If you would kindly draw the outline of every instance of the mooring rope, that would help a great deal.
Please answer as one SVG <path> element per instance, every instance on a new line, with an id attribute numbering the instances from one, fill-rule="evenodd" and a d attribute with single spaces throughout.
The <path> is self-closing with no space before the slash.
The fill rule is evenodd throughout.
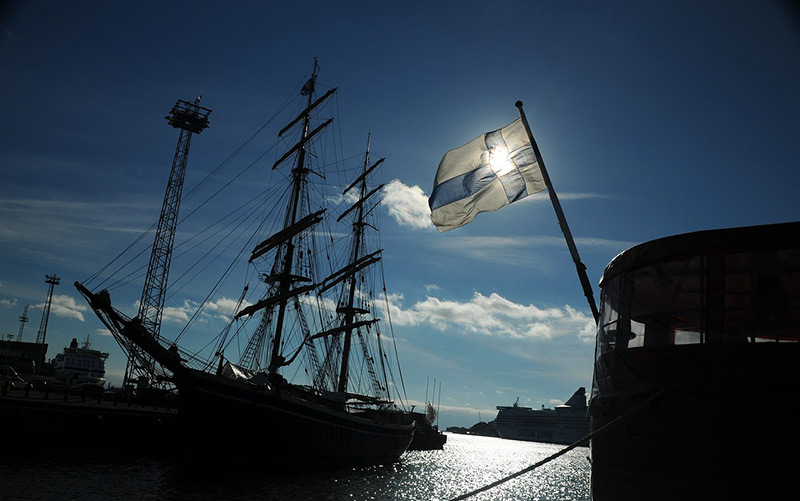
<path id="1" fill-rule="evenodd" d="M 486 491 L 531 471 L 563 455 L 581 445 L 587 442 L 594 437 L 603 433 L 610 427 L 625 418 L 647 406 L 664 393 L 665 389 L 661 389 L 647 398 L 642 402 L 598 429 L 563 449 L 534 464 L 485 486 L 456 497 L 449 501 L 460 501 Z"/>

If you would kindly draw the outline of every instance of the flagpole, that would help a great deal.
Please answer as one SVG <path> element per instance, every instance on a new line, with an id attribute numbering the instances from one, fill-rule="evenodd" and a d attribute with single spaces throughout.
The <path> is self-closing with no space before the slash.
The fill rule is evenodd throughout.
<path id="1" fill-rule="evenodd" d="M 587 275 L 585 265 L 582 263 L 556 193 L 553 187 L 537 144 L 533 136 L 524 111 L 522 101 L 517 101 L 515 104 L 519 111 L 521 119 L 531 143 L 541 174 L 546 186 L 560 226 L 566 241 L 574 263 L 586 298 L 589 303 L 595 322 L 599 323 L 599 313 L 594 298 L 592 287 Z"/>

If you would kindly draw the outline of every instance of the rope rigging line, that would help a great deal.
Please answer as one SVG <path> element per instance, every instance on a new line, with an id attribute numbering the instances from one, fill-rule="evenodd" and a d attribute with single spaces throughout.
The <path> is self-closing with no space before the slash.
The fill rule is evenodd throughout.
<path id="1" fill-rule="evenodd" d="M 407 405 L 408 397 L 401 366 L 399 362 L 399 355 L 397 349 L 396 337 L 393 328 L 393 323 L 391 318 L 389 301 L 385 283 L 385 272 L 382 259 L 379 264 L 380 266 L 383 298 L 385 303 L 385 315 L 388 321 L 389 329 L 391 336 L 395 354 L 395 359 L 403 392 L 403 396 L 397 395 L 403 406 Z M 394 376 L 392 372 L 392 379 Z M 392 370 L 390 365 L 390 371 Z"/>
<path id="2" fill-rule="evenodd" d="M 194 321 L 204 308 L 207 303 L 229 276 L 230 272 L 236 264 L 240 261 L 243 254 L 252 247 L 253 241 L 256 240 L 257 235 L 263 231 L 264 225 L 268 218 L 261 218 L 261 222 L 251 236 L 245 243 L 212 289 L 200 304 L 174 341 L 176 342 L 183 336 Z M 279 200 L 282 197 L 269 197 L 274 191 L 278 191 L 281 188 L 275 188 L 264 191 L 233 212 L 237 212 L 239 210 L 255 201 L 262 199 L 265 201 L 270 198 L 275 200 L 271 208 L 266 211 L 269 213 L 279 209 L 280 205 Z M 248 220 L 259 214 L 259 210 L 267 208 L 267 203 L 257 204 L 253 211 L 235 227 L 227 234 L 229 235 Z M 186 281 L 189 283 L 213 263 L 209 262 L 191 278 Z M 170 286 L 170 297 L 182 289 L 187 284 L 183 284 L 180 288 L 174 290 Z M 188 270 L 174 283 L 177 284 L 181 279 L 189 270 Z M 198 353 L 210 346 L 208 342 Z M 198 262 L 200 261 L 211 252 L 212 248 Z M 224 216 L 215 225 L 229 216 Z M 238 239 L 233 239 L 231 243 L 226 249 L 231 245 Z M 213 247 L 216 248 L 225 238 Z M 238 327 L 234 336 L 241 330 Z M 241 235 L 249 226 L 240 232 Z M 270 180 L 272 175 L 273 171 L 270 171 Z M 290 188 L 284 187 L 284 192 Z M 218 334 L 214 339 L 220 338 Z M 230 340 L 226 345 L 230 345 Z"/>
<path id="3" fill-rule="evenodd" d="M 242 205 L 200 231 L 185 241 L 177 245 L 175 249 L 181 249 L 196 237 L 208 231 L 212 228 L 237 212 L 246 208 L 247 206 L 260 197 L 266 199 L 270 193 L 269 188 Z M 143 263 L 142 265 L 134 269 L 124 276 L 104 287 L 108 290 L 114 290 L 144 276 L 148 263 Z M 146 246 L 122 265 L 105 279 L 94 287 L 99 288 L 111 280 L 109 279 L 118 274 L 146 252 L 150 250 L 151 246 Z M 88 280 L 92 280 L 117 259 L 136 244 L 156 226 L 155 222 L 147 231 L 143 233 L 117 257 L 97 272 Z M 170 297 L 175 292 L 173 289 L 185 274 L 199 263 L 195 263 L 191 268 L 169 286 L 167 290 L 170 292 Z M 200 244 L 198 244 L 184 251 L 174 257 L 179 258 Z M 203 241 L 203 242 L 214 236 L 212 235 Z M 84 282 L 87 286 L 89 282 Z M 219 233 L 219 229 L 215 234 Z"/>
<path id="4" fill-rule="evenodd" d="M 85 279 L 82 283 L 87 285 L 94 280 L 118 259 L 122 257 L 126 252 L 141 241 L 146 235 L 156 227 L 155 221 L 149 228 L 142 233 L 130 244 L 107 264 L 102 267 L 92 275 Z M 110 276 L 112 276 L 117 273 L 145 251 L 142 251 L 122 266 Z M 108 279 L 106 279 L 100 283 L 97 287 L 101 287 Z"/>
<path id="5" fill-rule="evenodd" d="M 451 499 L 450 501 L 460 501 L 486 491 L 520 476 L 548 463 L 587 442 L 593 438 L 606 432 L 611 426 L 615 425 L 623 419 L 638 411 L 643 409 L 665 393 L 665 389 L 661 389 L 648 397 L 640 403 L 614 419 L 605 425 L 570 445 L 534 464 L 485 486 L 474 490 Z"/>
<path id="6" fill-rule="evenodd" d="M 111 283 L 105 287 L 109 291 L 129 283 L 140 276 L 134 276 L 135 274 L 143 272 L 147 265 L 146 264 L 140 266 L 140 267 L 131 271 L 126 275 Z M 97 288 L 103 287 L 105 283 L 110 281 L 110 278 L 119 273 L 135 260 L 151 249 L 151 247 L 149 246 L 144 248 L 116 270 L 115 272 L 94 287 Z M 132 247 L 131 244 L 123 253 Z M 149 232 L 149 229 L 146 233 L 142 234 L 142 237 Z M 136 240 L 137 242 L 142 239 L 141 238 Z M 89 285 L 86 282 L 85 285 Z"/>
<path id="7" fill-rule="evenodd" d="M 174 342 L 177 342 L 184 335 L 188 328 L 203 309 L 205 305 L 227 278 L 230 272 L 239 261 L 253 240 L 256 234 L 253 234 L 246 244 L 242 246 L 239 252 L 231 262 L 224 272 L 217 281 L 213 288 L 209 292 L 175 339 Z M 212 263 L 209 263 L 204 269 Z"/>
<path id="8" fill-rule="evenodd" d="M 229 230 L 223 239 L 230 242 L 221 252 L 214 252 L 223 242 L 219 242 L 214 245 L 167 287 L 167 299 L 172 298 L 216 261 L 223 253 L 241 239 L 245 231 L 253 226 L 253 217 L 259 210 L 250 208 L 251 204 L 273 188 L 270 188 L 199 231 L 188 239 L 175 246 L 175 250 L 181 249 L 181 253 L 176 253 L 175 258 L 181 258 L 225 231 L 224 222 L 241 211 L 245 212 L 239 223 Z M 275 114 L 232 153 L 187 193 L 183 197 L 184 201 L 189 200 L 202 192 L 209 184 L 216 177 L 282 112 L 291 104 L 292 99 L 287 99 Z M 263 231 L 265 222 L 261 222 L 256 230 L 207 295 L 199 305 L 173 342 L 177 343 L 206 307 L 213 296 L 219 292 L 222 285 L 230 276 L 234 266 L 259 232 Z M 109 289 L 119 287 L 143 276 L 148 265 L 145 264 L 121 277 L 118 277 L 136 265 L 136 261 L 151 248 L 147 246 L 137 254 L 114 270 L 110 275 L 103 279 L 100 285 L 113 282 Z M 315 152 L 313 143 L 309 145 L 309 158 L 317 159 L 325 166 L 333 166 L 333 170 L 340 175 L 357 168 L 346 168 L 345 162 L 356 155 L 346 159 L 340 159 L 339 149 L 343 150 L 340 128 L 334 124 L 334 135 L 332 140 L 335 157 L 330 163 Z M 277 147 L 278 141 L 270 148 L 261 154 L 252 162 L 241 170 L 178 221 L 179 225 L 191 218 L 256 164 Z M 157 225 L 157 220 L 111 261 L 83 282 L 87 283 L 96 280 L 127 254 L 132 253 L 145 237 L 153 233 Z M 325 223 L 330 235 L 330 243 L 326 240 L 319 249 L 316 241 L 312 239 L 308 254 L 318 256 L 324 251 L 330 262 L 330 252 L 335 255 L 337 251 L 330 226 L 330 220 L 326 218 Z M 307 183 L 318 199 L 330 200 L 330 194 L 325 194 L 321 188 L 322 182 L 311 175 Z M 218 335 L 194 355 L 201 353 L 217 340 L 221 334 Z M 356 379 L 359 384 L 368 377 L 362 372 Z M 246 226 L 233 240 L 229 238 L 243 226 Z M 234 335 L 224 346 L 230 346 L 235 337 L 239 343 L 238 336 Z M 260 207 L 265 213 L 268 209 L 265 197 L 265 201 Z M 208 263 L 191 276 L 188 275 L 204 263 Z M 235 331 L 244 330 L 244 321 Z M 334 104 L 338 113 L 338 95 Z M 217 257 L 209 258 L 213 252 Z M 393 336 L 396 354 L 397 347 Z M 206 237 L 200 237 L 212 233 Z"/>
<path id="9" fill-rule="evenodd" d="M 251 223 L 239 232 L 239 236 L 232 239 L 230 237 L 234 232 L 257 214 L 255 210 L 251 210 L 249 214 L 240 220 L 238 224 L 231 228 L 221 227 L 216 231 L 200 242 L 185 250 L 175 258 L 179 258 L 219 234 L 226 229 L 230 229 L 225 237 L 220 239 L 199 259 L 179 276 L 167 289 L 169 293 L 168 299 L 181 290 L 197 276 L 196 274 L 179 287 L 178 286 L 182 279 L 216 249 L 224 240 L 230 243 L 222 250 L 224 251 L 231 247 L 253 223 Z M 247 207 L 255 202 L 268 199 L 269 192 L 265 191 L 257 195 L 238 208 L 224 216 L 203 230 L 181 244 L 181 246 L 185 245 L 195 237 L 207 231 L 211 228 L 227 219 L 231 216 Z M 221 256 L 223 252 L 219 252 L 202 270 L 206 269 L 216 258 Z M 245 248 L 251 244 L 253 236 L 244 245 Z"/>
<path id="10" fill-rule="evenodd" d="M 268 153 L 277 147 L 275 145 L 264 152 L 221 187 L 195 208 L 188 214 L 181 218 L 177 224 L 181 224 L 193 215 L 200 209 L 227 188 L 237 179 L 250 169 Z M 184 200 L 189 199 L 188 195 Z"/>
<path id="11" fill-rule="evenodd" d="M 272 116 L 213 170 L 208 174 L 183 197 L 184 201 L 189 200 L 207 184 L 226 166 L 236 157 L 271 123 L 276 119 L 295 98 L 289 95 L 284 102 Z M 152 232 L 157 225 L 157 220 L 108 263 L 80 283 L 88 285 L 113 264 L 135 246 L 146 236 Z M 278 145 L 275 145 L 260 156 L 252 163 L 246 167 L 196 208 L 180 220 L 179 224 L 195 213 L 201 207 L 214 198 L 234 181 L 248 170 L 267 153 Z M 137 254 L 102 281 L 94 287 L 99 288 L 133 261 L 150 248 L 146 248 Z M 107 288 L 111 289 L 117 287 L 126 279 L 136 270 Z"/>

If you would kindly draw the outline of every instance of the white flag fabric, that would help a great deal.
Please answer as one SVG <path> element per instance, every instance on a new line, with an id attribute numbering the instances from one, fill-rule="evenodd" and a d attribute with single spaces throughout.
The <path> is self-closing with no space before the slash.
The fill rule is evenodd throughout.
<path id="1" fill-rule="evenodd" d="M 521 119 L 517 120 L 498 130 L 485 133 L 461 147 L 447 152 L 439 164 L 429 202 L 432 223 L 442 232 L 462 226 L 472 221 L 478 213 L 495 210 L 546 188 L 538 163 Z"/>

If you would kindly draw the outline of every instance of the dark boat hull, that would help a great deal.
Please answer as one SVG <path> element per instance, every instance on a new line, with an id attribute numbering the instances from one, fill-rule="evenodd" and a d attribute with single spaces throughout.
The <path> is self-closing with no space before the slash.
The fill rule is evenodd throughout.
<path id="1" fill-rule="evenodd" d="M 695 345 L 643 352 L 615 362 L 617 381 L 637 382 L 613 396 L 594 395 L 591 412 L 591 432 L 599 432 L 591 441 L 591 487 L 593 501 L 629 499 L 761 499 L 795 488 L 796 461 L 791 457 L 800 445 L 796 422 L 796 396 L 800 390 L 796 362 L 800 357 L 800 343 L 760 343 L 735 345 Z M 700 360 L 704 369 L 697 370 Z"/>
<path id="2" fill-rule="evenodd" d="M 181 449 L 190 452 L 209 449 L 263 451 L 266 455 L 259 455 L 259 461 L 282 465 L 297 464 L 331 466 L 377 464 L 395 462 L 408 447 L 412 439 L 414 427 L 407 413 L 397 412 L 351 412 L 335 408 L 298 387 L 288 385 L 277 389 L 252 385 L 195 371 L 177 376 L 175 383 L 180 391 L 178 416 L 181 430 Z M 206 441 L 197 438 L 208 437 Z"/>
<path id="3" fill-rule="evenodd" d="M 443 450 L 444 446 L 447 441 L 447 436 L 443 433 L 432 430 L 421 432 L 415 431 L 414 437 L 407 450 L 412 451 Z"/>
<path id="4" fill-rule="evenodd" d="M 259 462 L 278 466 L 292 464 L 315 465 L 370 465 L 395 462 L 408 447 L 413 437 L 414 425 L 410 413 L 394 410 L 347 408 L 343 402 L 335 403 L 308 389 L 279 381 L 269 384 L 258 385 L 193 369 L 187 366 L 177 350 L 164 347 L 143 327 L 138 319 L 128 319 L 111 307 L 107 291 L 95 295 L 76 282 L 77 289 L 85 296 L 106 325 L 118 326 L 121 334 L 173 373 L 171 380 L 179 390 L 175 452 L 190 459 L 207 458 L 209 454 L 248 457 L 257 453 Z"/>
<path id="5" fill-rule="evenodd" d="M 424 414 L 411 412 L 415 425 L 415 429 L 413 439 L 407 450 L 442 450 L 447 440 L 447 436 L 429 424 Z"/>

